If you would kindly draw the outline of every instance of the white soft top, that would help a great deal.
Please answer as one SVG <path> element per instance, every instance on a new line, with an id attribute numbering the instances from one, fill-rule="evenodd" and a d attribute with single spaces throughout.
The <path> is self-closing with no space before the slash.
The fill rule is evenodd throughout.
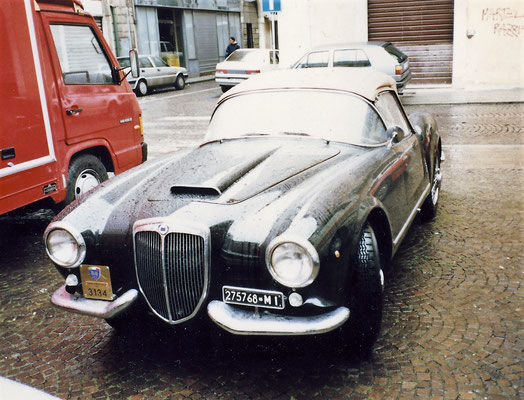
<path id="1" fill-rule="evenodd" d="M 387 75 L 369 68 L 342 68 L 324 68 L 290 69 L 265 72 L 250 78 L 240 84 L 235 86 L 223 95 L 222 100 L 233 95 L 250 91 L 273 89 L 316 89 L 339 90 L 355 93 L 364 97 L 371 101 L 375 99 L 378 92 L 387 89 L 396 90 L 396 85 L 395 80 Z"/>

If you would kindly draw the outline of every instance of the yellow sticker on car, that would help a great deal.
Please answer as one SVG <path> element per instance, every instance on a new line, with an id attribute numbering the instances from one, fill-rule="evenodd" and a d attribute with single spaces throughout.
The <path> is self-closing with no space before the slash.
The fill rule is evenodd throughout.
<path id="1" fill-rule="evenodd" d="M 84 297 L 92 299 L 107 300 L 112 300 L 113 296 L 109 266 L 103 266 L 82 264 L 80 267 L 81 278 Z"/>

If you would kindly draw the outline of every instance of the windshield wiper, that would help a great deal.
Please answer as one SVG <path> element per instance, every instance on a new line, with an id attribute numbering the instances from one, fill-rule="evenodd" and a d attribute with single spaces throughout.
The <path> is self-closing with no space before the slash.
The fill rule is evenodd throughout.
<path id="1" fill-rule="evenodd" d="M 267 136 L 270 134 L 266 133 L 260 133 L 252 132 L 254 133 L 249 133 L 243 134 L 240 136 Z"/>
<path id="2" fill-rule="evenodd" d="M 311 135 L 303 132 L 279 132 L 279 134 L 287 135 L 304 136 L 309 136 Z"/>

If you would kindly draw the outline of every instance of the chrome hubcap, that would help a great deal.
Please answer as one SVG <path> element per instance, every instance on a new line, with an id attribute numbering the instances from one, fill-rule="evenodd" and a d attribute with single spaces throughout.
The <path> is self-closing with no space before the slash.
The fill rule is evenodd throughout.
<path id="1" fill-rule="evenodd" d="M 440 167 L 437 165 L 435 167 L 433 183 L 431 190 L 431 194 L 432 202 L 435 206 L 437 204 L 439 196 L 439 191 L 442 178 Z"/>
<path id="2" fill-rule="evenodd" d="M 90 169 L 89 170 L 85 170 L 80 174 L 76 180 L 75 185 L 75 199 L 82 195 L 91 189 L 97 186 L 100 182 L 96 175 L 96 172 Z"/>

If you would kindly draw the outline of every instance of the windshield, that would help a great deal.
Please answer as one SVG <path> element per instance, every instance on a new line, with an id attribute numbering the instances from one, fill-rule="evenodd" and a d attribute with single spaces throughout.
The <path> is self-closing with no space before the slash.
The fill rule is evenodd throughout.
<path id="1" fill-rule="evenodd" d="M 209 125 L 206 140 L 213 140 L 225 138 L 236 138 L 244 136 L 269 135 L 288 135 L 307 136 L 364 145 L 374 145 L 386 142 L 385 128 L 383 123 L 374 108 L 361 97 L 345 93 L 323 90 L 290 90 L 280 91 L 273 90 L 248 93 L 235 96 L 223 102 L 216 110 Z"/>

